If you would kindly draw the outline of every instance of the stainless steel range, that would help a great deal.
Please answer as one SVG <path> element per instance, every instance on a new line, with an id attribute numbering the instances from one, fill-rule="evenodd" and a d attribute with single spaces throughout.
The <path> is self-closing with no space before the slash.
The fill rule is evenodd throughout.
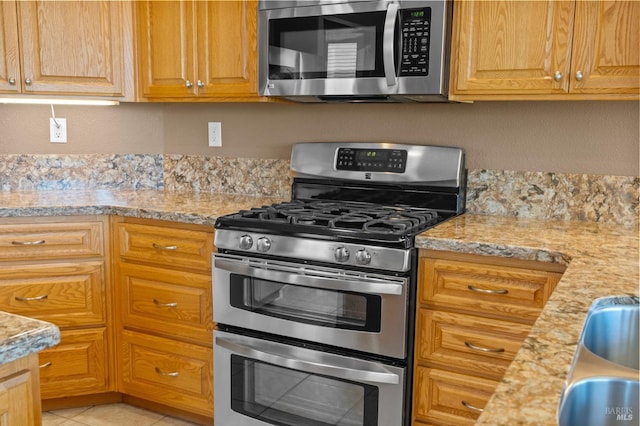
<path id="1" fill-rule="evenodd" d="M 220 425 L 248 426 L 259 425 L 299 426 L 402 426 L 410 423 L 417 252 L 413 241 L 417 234 L 464 211 L 465 189 L 464 153 L 460 148 L 376 143 L 307 143 L 294 145 L 290 166 L 295 173 L 291 201 L 247 210 L 219 218 L 216 227 L 213 282 L 214 320 L 219 324 L 214 334 L 215 424 Z"/>

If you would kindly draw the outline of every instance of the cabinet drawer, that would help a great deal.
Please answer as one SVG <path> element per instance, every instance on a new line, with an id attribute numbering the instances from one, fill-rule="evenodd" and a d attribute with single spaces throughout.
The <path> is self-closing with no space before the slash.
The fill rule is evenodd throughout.
<path id="1" fill-rule="evenodd" d="M 0 304 L 2 310 L 51 322 L 61 326 L 99 325 L 105 322 L 106 300 L 104 285 L 104 264 L 100 261 L 90 261 L 88 262 L 48 263 L 24 265 L 5 265 L 0 268 Z"/>
<path id="2" fill-rule="evenodd" d="M 103 392 L 114 390 L 109 382 L 108 345 L 106 328 L 93 328 L 95 329 L 72 330 L 61 330 L 61 342 L 56 346 L 45 350 L 39 353 L 41 393 L 43 399 L 80 395 Z"/>
<path id="3" fill-rule="evenodd" d="M 211 344 L 213 327 L 212 306 L 211 275 L 209 275 L 163 269 L 147 266 L 122 263 L 118 265 L 117 273 L 119 278 L 119 306 L 123 326 L 164 334 L 170 333 L 183 339 L 189 339 L 202 344 Z"/>
<path id="4" fill-rule="evenodd" d="M 211 348 L 148 335 L 126 330 L 122 330 L 120 368 L 120 390 L 124 393 L 209 417 L 213 416 L 213 352 Z"/>
<path id="5" fill-rule="evenodd" d="M 431 368 L 417 367 L 414 385 L 414 421 L 419 422 L 424 422 L 431 425 L 454 426 L 459 425 L 473 425 L 496 388 L 498 382 Z"/>
<path id="6" fill-rule="evenodd" d="M 518 351 L 524 339 L 528 334 L 531 327 L 523 324 L 452 313 L 420 309 L 418 313 L 417 326 L 418 333 L 416 337 L 418 362 L 426 362 L 440 365 L 445 368 L 460 370 L 494 379 L 500 379 Z"/>
<path id="7" fill-rule="evenodd" d="M 421 258 L 419 274 L 420 278 L 420 304 L 436 304 L 439 309 L 445 307 L 476 312 L 481 315 L 505 317 L 518 321 L 533 323 L 539 314 L 561 276 L 560 273 L 456 261 L 439 259 Z"/>
<path id="8" fill-rule="evenodd" d="M 213 249 L 213 233 L 160 226 L 155 226 L 127 223 L 118 223 L 116 235 L 118 239 L 117 246 L 118 254 L 123 260 L 153 263 L 165 267 L 189 268 L 210 271 L 211 267 L 211 256 Z"/>
<path id="9" fill-rule="evenodd" d="M 29 260 L 73 258 L 102 256 L 104 252 L 103 246 L 103 227 L 101 222 L 55 223 L 34 223 L 27 224 L 0 224 L 0 260 Z"/>

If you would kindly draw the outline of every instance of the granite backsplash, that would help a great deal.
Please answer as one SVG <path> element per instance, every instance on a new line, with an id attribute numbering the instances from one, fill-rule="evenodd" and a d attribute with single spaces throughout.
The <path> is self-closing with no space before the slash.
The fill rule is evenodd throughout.
<path id="1" fill-rule="evenodd" d="M 0 188 L 4 191 L 18 191 L 74 189 L 154 189 L 172 191 L 198 191 L 289 198 L 292 178 L 288 160 L 211 157 L 189 155 L 135 154 L 39 155 L 27 154 L 0 154 Z M 622 224 L 637 224 L 639 219 L 640 177 L 590 175 L 542 172 L 480 170 L 468 170 L 467 189 L 467 211 L 476 214 L 529 217 L 545 219 L 572 220 Z"/>

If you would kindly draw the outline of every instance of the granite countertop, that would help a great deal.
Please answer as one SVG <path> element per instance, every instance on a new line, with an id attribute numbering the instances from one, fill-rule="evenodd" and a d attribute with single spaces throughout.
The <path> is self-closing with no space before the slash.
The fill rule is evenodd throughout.
<path id="1" fill-rule="evenodd" d="M 586 314 L 593 300 L 599 297 L 639 292 L 639 230 L 637 224 L 628 226 L 569 221 L 552 221 L 466 214 L 440 224 L 417 237 L 417 245 L 422 248 L 559 263 L 567 266 L 566 271 L 477 423 L 481 425 L 556 425 L 556 413 L 560 395 Z M 213 225 L 217 217 L 252 207 L 272 204 L 283 199 L 237 195 L 146 190 L 69 190 L 53 191 L 0 192 L 0 217 L 107 214 Z"/>
<path id="2" fill-rule="evenodd" d="M 551 221 L 506 217 L 471 215 L 465 214 L 432 228 L 417 238 L 417 245 L 421 248 L 549 262 L 567 265 L 565 272 L 539 317 L 476 424 L 486 426 L 544 425 L 555 426 L 559 399 L 588 309 L 595 298 L 614 295 L 639 294 L 639 277 L 640 242 L 638 226 L 607 225 L 589 222 Z"/>
<path id="3" fill-rule="evenodd" d="M 4 364 L 40 351 L 58 344 L 60 340 L 60 333 L 58 327 L 50 323 L 0 311 L 0 364 Z"/>

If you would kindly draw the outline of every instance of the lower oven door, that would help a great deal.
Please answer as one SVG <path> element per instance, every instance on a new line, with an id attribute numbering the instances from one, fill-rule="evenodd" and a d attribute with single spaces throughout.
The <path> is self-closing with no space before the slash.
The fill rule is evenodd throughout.
<path id="1" fill-rule="evenodd" d="M 217 253 L 214 257 L 213 288 L 214 321 L 223 324 L 300 339 L 309 340 L 318 343 L 402 359 L 407 357 L 408 292 L 409 282 L 408 278 L 262 259 Z"/>
<path id="2" fill-rule="evenodd" d="M 404 416 L 405 392 L 405 368 L 289 345 L 221 331 L 214 331 L 215 385 L 215 395 L 214 424 L 219 425 L 250 426 L 263 425 L 294 426 L 397 426 L 405 424 Z"/>

